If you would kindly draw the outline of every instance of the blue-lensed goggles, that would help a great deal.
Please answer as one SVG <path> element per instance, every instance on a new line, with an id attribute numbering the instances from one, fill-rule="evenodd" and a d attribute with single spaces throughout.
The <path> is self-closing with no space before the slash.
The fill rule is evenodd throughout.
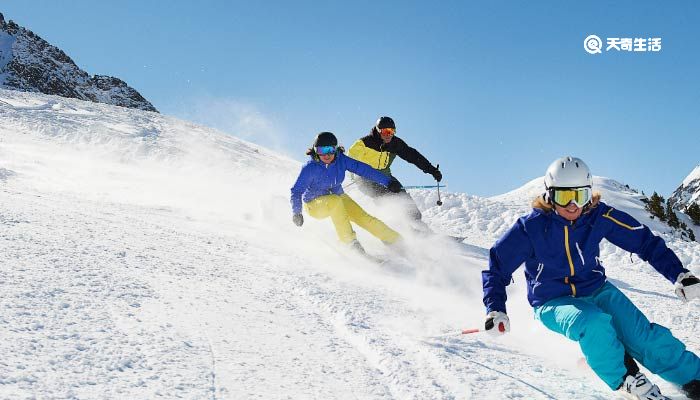
<path id="1" fill-rule="evenodd" d="M 335 154 L 337 150 L 335 146 L 318 146 L 315 148 L 317 155 L 322 155 Z"/>

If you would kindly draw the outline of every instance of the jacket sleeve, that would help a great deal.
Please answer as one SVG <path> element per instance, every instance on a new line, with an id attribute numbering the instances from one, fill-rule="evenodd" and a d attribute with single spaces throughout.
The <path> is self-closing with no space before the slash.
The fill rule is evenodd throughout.
<path id="1" fill-rule="evenodd" d="M 292 210 L 294 214 L 298 214 L 302 212 L 302 197 L 303 193 L 307 190 L 310 185 L 311 180 L 310 165 L 308 164 L 302 168 L 298 177 L 296 181 L 291 189 L 291 201 Z"/>
<path id="2" fill-rule="evenodd" d="M 345 158 L 345 162 L 346 170 L 373 181 L 384 186 L 388 186 L 390 180 L 389 176 L 385 175 L 364 162 L 359 161 L 350 157 L 348 157 L 341 153 L 338 153 Z"/>
<path id="3" fill-rule="evenodd" d="M 359 140 L 355 141 L 348 151 L 348 155 L 352 158 L 356 160 L 362 160 L 364 159 L 364 155 L 367 149 L 362 139 L 357 139 Z"/>
<path id="4" fill-rule="evenodd" d="M 436 169 L 422 154 L 415 149 L 409 146 L 402 139 L 398 138 L 394 138 L 394 140 L 398 139 L 399 141 L 396 147 L 396 154 L 401 158 L 410 163 L 415 165 L 425 173 L 433 173 Z"/>
<path id="5" fill-rule="evenodd" d="M 500 238 L 490 250 L 489 261 L 489 269 L 482 272 L 482 282 L 484 295 L 483 300 L 487 312 L 496 311 L 506 312 L 506 302 L 507 298 L 506 287 L 511 281 L 513 272 L 522 264 L 533 251 L 531 244 L 524 227 L 523 219 L 521 218 L 516 223 L 505 235 Z"/>
<path id="6" fill-rule="evenodd" d="M 627 251 L 638 254 L 641 259 L 651 264 L 654 268 L 674 284 L 680 273 L 687 272 L 674 252 L 666 246 L 665 242 L 661 237 L 654 235 L 648 227 L 640 223 L 627 213 L 605 205 L 607 209 L 601 210 L 602 218 L 608 220 L 610 227 L 604 238 L 615 245 Z"/>

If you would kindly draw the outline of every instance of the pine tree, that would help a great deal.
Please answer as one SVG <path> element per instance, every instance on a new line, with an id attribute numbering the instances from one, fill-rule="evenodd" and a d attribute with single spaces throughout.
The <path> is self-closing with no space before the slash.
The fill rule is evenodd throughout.
<path id="1" fill-rule="evenodd" d="M 680 222 L 680 229 L 682 232 L 682 236 L 687 236 L 690 241 L 695 241 L 695 236 L 693 231 L 691 227 L 690 229 L 685 222 Z"/>
<path id="2" fill-rule="evenodd" d="M 662 221 L 666 221 L 666 216 L 663 205 L 664 201 L 663 197 L 654 192 L 652 196 L 649 199 L 645 206 L 646 210 L 651 213 L 652 217 L 656 217 Z"/>
<path id="3" fill-rule="evenodd" d="M 693 203 L 686 209 L 686 213 L 691 219 L 695 225 L 700 225 L 700 205 L 697 204 L 699 203 Z"/>
<path id="4" fill-rule="evenodd" d="M 680 227 L 680 221 L 678 217 L 672 208 L 672 207 L 669 201 L 666 206 L 666 210 L 665 211 L 668 222 L 667 222 L 669 226 L 676 229 Z"/>

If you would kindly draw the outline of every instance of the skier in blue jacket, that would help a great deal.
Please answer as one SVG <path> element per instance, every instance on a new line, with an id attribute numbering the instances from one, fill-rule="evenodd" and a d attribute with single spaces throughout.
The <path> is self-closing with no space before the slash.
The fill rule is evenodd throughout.
<path id="1" fill-rule="evenodd" d="M 599 258 L 599 244 L 604 239 L 623 249 L 637 254 L 675 285 L 677 295 L 684 301 L 700 298 L 700 280 L 689 272 L 663 240 L 629 215 L 600 201 L 600 195 L 592 192 L 592 177 L 587 165 L 579 158 L 565 157 L 553 162 L 546 171 L 544 195 L 534 200 L 532 213 L 522 217 L 490 249 L 489 269 L 482 272 L 484 303 L 488 312 L 485 323 L 486 331 L 497 336 L 510 330 L 506 307 L 506 288 L 514 271 L 524 262 L 529 302 L 533 306 L 535 317 L 548 328 L 578 343 L 590 367 L 613 390 L 618 390 L 635 399 L 666 399 L 638 368 L 635 359 L 652 372 L 677 385 L 692 399 L 700 399 L 700 358 L 691 352 L 663 326 L 653 323 L 616 287 L 606 279 L 605 270 Z"/>
<path id="2" fill-rule="evenodd" d="M 394 244 L 401 236 L 378 219 L 368 214 L 351 198 L 343 192 L 342 184 L 345 178 L 345 172 L 349 171 L 371 180 L 395 192 L 401 191 L 401 184 L 395 179 L 385 175 L 362 162 L 353 159 L 345 155 L 334 134 L 329 131 L 318 134 L 312 147 L 306 152 L 311 158 L 303 167 L 291 191 L 291 202 L 293 214 L 293 221 L 298 227 L 303 225 L 302 204 L 310 216 L 319 219 L 330 217 L 334 224 L 339 239 L 361 254 L 366 254 L 358 240 L 351 224 L 352 221 L 387 244 Z"/>

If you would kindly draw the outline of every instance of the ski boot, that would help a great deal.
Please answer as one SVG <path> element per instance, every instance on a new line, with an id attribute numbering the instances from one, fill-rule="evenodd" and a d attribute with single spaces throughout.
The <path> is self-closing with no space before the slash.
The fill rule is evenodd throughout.
<path id="1" fill-rule="evenodd" d="M 399 239 L 392 243 L 387 242 L 383 242 L 386 247 L 394 254 L 406 258 L 408 255 L 408 249 L 404 239 L 400 237 Z"/>
<path id="2" fill-rule="evenodd" d="M 375 263 L 380 264 L 384 263 L 384 260 L 367 253 L 363 247 L 357 239 L 356 239 L 349 243 L 350 249 L 357 254 L 370 261 Z"/>
<path id="3" fill-rule="evenodd" d="M 434 235 L 434 233 L 426 223 L 419 219 L 415 219 L 410 222 L 410 227 L 414 234 L 423 237 L 428 237 Z"/>
<path id="4" fill-rule="evenodd" d="M 618 391 L 627 398 L 633 400 L 672 400 L 661 393 L 657 385 L 652 384 L 643 373 L 638 372 L 634 375 L 627 375 L 621 387 Z"/>
<path id="5" fill-rule="evenodd" d="M 700 379 L 695 379 L 686 384 L 682 386 L 681 390 L 689 399 L 694 400 L 700 400 Z"/>
<path id="6" fill-rule="evenodd" d="M 365 256 L 367 255 L 366 251 L 357 239 L 356 239 L 349 243 L 349 245 L 350 249 L 360 255 Z"/>

